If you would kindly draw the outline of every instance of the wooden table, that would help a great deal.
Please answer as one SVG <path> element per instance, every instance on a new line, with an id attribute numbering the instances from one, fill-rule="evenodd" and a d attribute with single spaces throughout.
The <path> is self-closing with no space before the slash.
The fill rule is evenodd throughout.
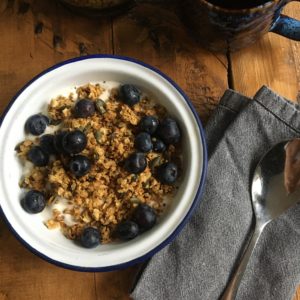
<path id="1" fill-rule="evenodd" d="M 207 120 L 227 87 L 233 88 L 249 96 L 253 96 L 259 87 L 265 84 L 284 96 L 294 101 L 300 101 L 300 43 L 293 42 L 271 33 L 248 49 L 227 56 L 214 54 L 198 47 L 188 35 L 172 12 L 146 5 L 129 15 L 108 19 L 92 19 L 74 16 L 52 0 L 37 1 L 29 0 L 24 1 L 0 0 L 0 34 L 1 38 L 0 63 L 0 111 L 2 111 L 17 90 L 35 75 L 51 65 L 71 57 L 95 53 L 111 53 L 130 56 L 143 60 L 159 68 L 179 83 L 193 101 L 203 121 Z M 9 299 L 13 300 L 58 299 L 70 300 L 77 299 L 87 300 L 94 299 L 129 299 L 128 290 L 135 268 L 109 273 L 80 273 L 62 269 L 49 264 L 34 255 L 20 245 L 0 220 L 0 300 Z M 289 15 L 300 18 L 300 4 L 289 4 L 286 11 Z M 300 288 L 295 299 L 300 300 Z"/>

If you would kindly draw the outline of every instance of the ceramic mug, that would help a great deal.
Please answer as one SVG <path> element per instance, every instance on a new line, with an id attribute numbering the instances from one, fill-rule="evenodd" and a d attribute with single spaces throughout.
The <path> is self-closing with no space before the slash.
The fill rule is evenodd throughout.
<path id="1" fill-rule="evenodd" d="M 247 1 L 241 0 L 237 6 L 230 7 L 226 6 L 226 0 L 221 1 L 215 0 L 185 0 L 181 2 L 182 7 L 183 19 L 197 39 L 201 43 L 206 47 L 213 51 L 224 52 L 241 49 L 251 44 L 268 32 L 273 32 L 294 40 L 300 40 L 300 21 L 281 14 L 283 8 L 287 3 L 297 0 Z M 233 3 L 233 1 L 227 1 L 227 3 Z M 258 5 L 256 3 L 263 3 Z M 220 5 L 215 3 L 221 3 Z"/>

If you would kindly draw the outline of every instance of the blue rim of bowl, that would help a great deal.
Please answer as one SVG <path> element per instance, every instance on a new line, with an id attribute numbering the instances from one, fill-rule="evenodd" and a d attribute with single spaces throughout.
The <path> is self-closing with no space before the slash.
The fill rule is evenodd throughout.
<path id="1" fill-rule="evenodd" d="M 205 135 L 203 127 L 198 115 L 191 101 L 185 94 L 183 91 L 173 80 L 156 68 L 136 59 L 129 57 L 116 55 L 98 54 L 93 55 L 89 55 L 82 57 L 78 57 L 63 61 L 47 69 L 36 76 L 21 88 L 12 99 L 0 117 L 0 130 L 4 118 L 15 101 L 24 90 L 40 77 L 52 71 L 65 65 L 79 61 L 97 58 L 108 58 L 126 61 L 128 61 L 142 66 L 153 71 L 158 74 L 166 80 L 180 93 L 187 103 L 195 118 L 200 132 L 203 150 L 203 163 L 202 174 L 197 192 L 193 202 L 188 212 L 184 218 L 174 231 L 163 242 L 147 253 L 130 261 L 120 264 L 103 267 L 82 267 L 61 262 L 53 259 L 38 251 L 26 242 L 14 229 L 5 215 L 0 205 L 0 214 L 10 230 L 15 236 L 19 242 L 20 242 L 33 253 L 48 262 L 67 269 L 84 272 L 105 272 L 123 269 L 136 264 L 144 262 L 166 246 L 176 237 L 183 228 L 191 216 L 200 201 L 203 192 L 207 169 L 208 160 Z"/>

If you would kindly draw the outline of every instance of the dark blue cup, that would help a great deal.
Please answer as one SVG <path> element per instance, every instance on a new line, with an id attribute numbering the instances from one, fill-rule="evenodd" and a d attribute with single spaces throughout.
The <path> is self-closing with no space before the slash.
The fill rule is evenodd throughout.
<path id="1" fill-rule="evenodd" d="M 250 1 L 240 0 L 240 4 L 230 6 L 225 4 L 231 1 L 203 0 L 185 0 L 181 2 L 182 7 L 183 19 L 199 42 L 211 50 L 216 51 L 224 52 L 241 49 L 253 43 L 266 33 L 271 31 L 294 40 L 300 40 L 300 21 L 281 14 L 282 10 L 286 4 L 294 0 Z M 257 5 L 258 1 L 261 4 Z"/>

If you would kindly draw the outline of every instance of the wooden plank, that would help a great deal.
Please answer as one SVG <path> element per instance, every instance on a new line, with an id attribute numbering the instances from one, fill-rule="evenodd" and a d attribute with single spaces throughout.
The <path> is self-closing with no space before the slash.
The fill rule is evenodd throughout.
<path id="1" fill-rule="evenodd" d="M 111 53 L 111 21 L 92 20 L 75 16 L 58 5 L 56 1 L 31 1 L 27 0 L 25 4 L 21 1 L 11 1 L 1 1 L 0 10 L 0 34 L 2 43 L 0 59 L 0 80 L 1 84 L 0 95 L 0 111 L 1 113 L 15 92 L 35 75 L 54 64 L 65 59 L 89 53 Z M 40 299 L 46 300 L 59 299 L 71 300 L 76 299 L 92 300 L 97 298 L 95 283 L 95 277 L 93 273 L 82 273 L 66 270 L 49 264 L 37 257 L 21 246 L 9 231 L 2 221 L 0 221 L 0 300 L 9 299 L 31 300 Z"/>
<path id="2" fill-rule="evenodd" d="M 120 300 L 128 300 L 130 299 L 129 295 L 129 291 L 132 285 L 133 279 L 135 275 L 137 270 L 137 266 L 129 268 L 119 271 L 110 272 L 106 273 L 95 273 L 96 293 L 97 299 L 106 300 L 113 300 L 111 299 Z M 88 297 L 83 299 L 89 299 Z"/>
<path id="3" fill-rule="evenodd" d="M 233 87 L 238 91 L 248 96 L 252 97 L 262 85 L 266 85 L 283 96 L 293 101 L 299 102 L 300 78 L 300 47 L 299 42 L 292 41 L 270 32 L 254 45 L 248 48 L 232 54 L 231 58 L 233 81 Z M 291 3 L 285 7 L 284 13 L 292 17 L 300 19 L 300 7 L 299 3 Z M 294 299 L 295 300 L 300 300 L 300 286 Z"/>
<path id="4" fill-rule="evenodd" d="M 269 33 L 252 46 L 248 48 L 235 53 L 231 55 L 232 62 L 233 84 L 235 89 L 248 96 L 253 96 L 258 89 L 263 85 L 267 85 L 272 89 L 287 98 L 294 101 L 299 100 L 300 78 L 300 47 L 299 43 L 287 39 L 273 33 Z M 296 18 L 300 16 L 300 5 L 296 3 L 290 3 L 285 9 L 285 14 L 292 16 Z"/>

